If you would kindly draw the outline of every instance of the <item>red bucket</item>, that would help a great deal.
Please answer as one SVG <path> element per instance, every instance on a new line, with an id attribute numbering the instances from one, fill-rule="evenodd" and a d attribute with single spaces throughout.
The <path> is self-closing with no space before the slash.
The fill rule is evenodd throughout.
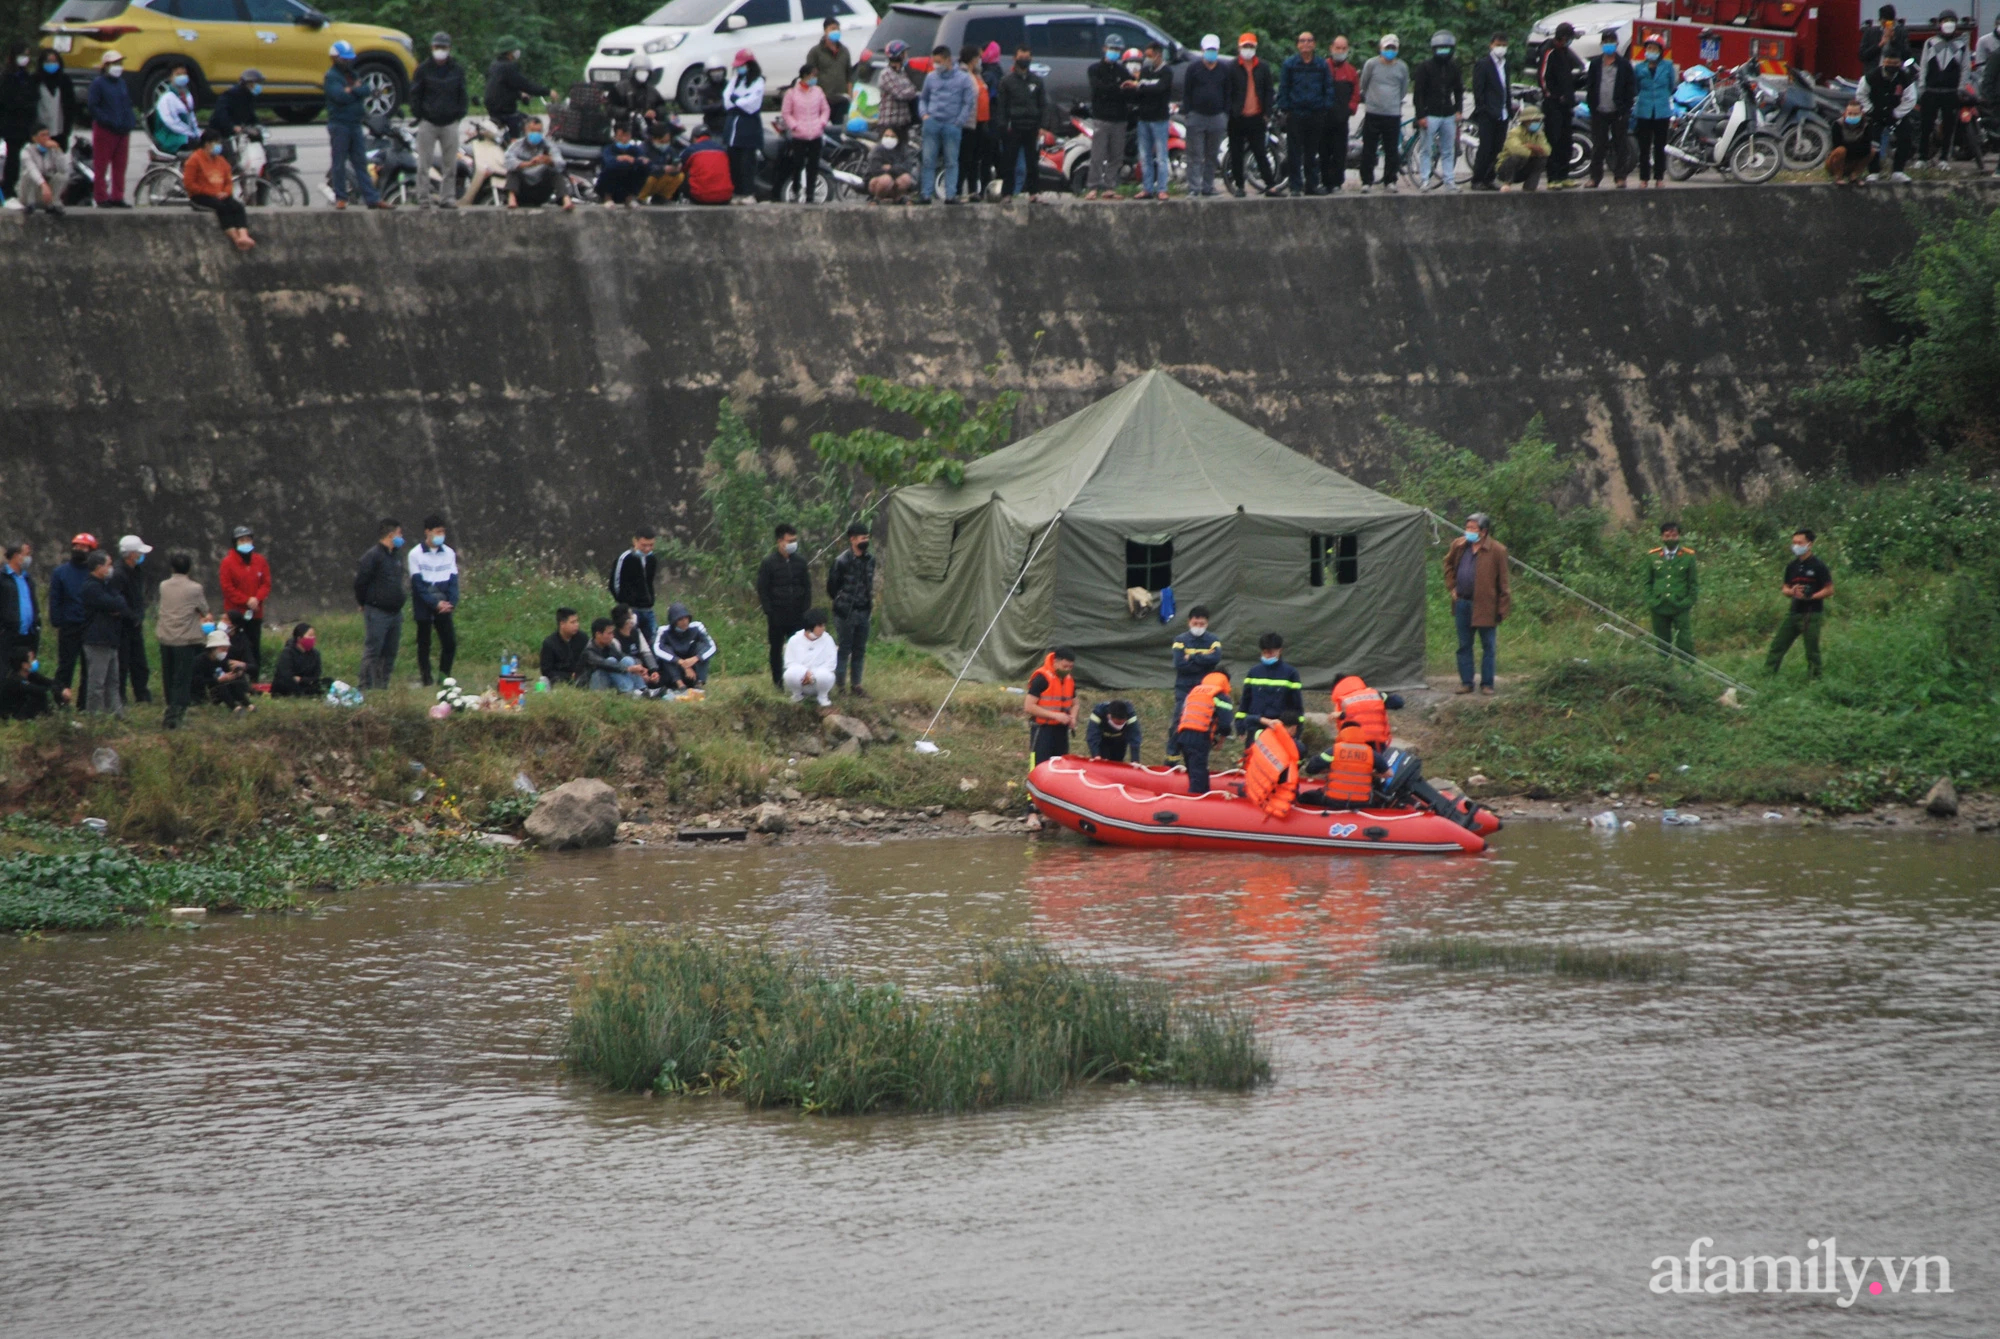
<path id="1" fill-rule="evenodd" d="M 525 681 L 521 676 L 499 676 L 497 683 L 497 689 L 502 700 L 510 704 L 518 704 L 522 694 Z"/>

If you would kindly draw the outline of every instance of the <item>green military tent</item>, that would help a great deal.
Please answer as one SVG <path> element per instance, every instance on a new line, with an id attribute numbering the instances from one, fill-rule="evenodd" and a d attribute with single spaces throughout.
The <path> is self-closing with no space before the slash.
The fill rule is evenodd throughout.
<path id="1" fill-rule="evenodd" d="M 1422 512 L 1351 481 L 1227 415 L 1164 373 L 1154 370 L 1086 409 L 966 467 L 962 484 L 907 487 L 889 497 L 882 521 L 885 577 L 883 627 L 981 680 L 1022 680 L 1055 643 L 1076 649 L 1080 680 L 1109 688 L 1171 686 L 1171 643 L 1193 605 L 1208 605 L 1229 666 L 1238 673 L 1255 659 L 1257 636 L 1273 629 L 1286 637 L 1286 654 L 1310 686 L 1327 686 L 1336 670 L 1352 671 L 1383 687 L 1421 685 L 1425 658 L 1425 524 Z M 1142 587 L 1152 593 L 1171 586 L 1179 616 L 1165 627 L 1155 611 L 1134 617 L 1127 591 Z"/>

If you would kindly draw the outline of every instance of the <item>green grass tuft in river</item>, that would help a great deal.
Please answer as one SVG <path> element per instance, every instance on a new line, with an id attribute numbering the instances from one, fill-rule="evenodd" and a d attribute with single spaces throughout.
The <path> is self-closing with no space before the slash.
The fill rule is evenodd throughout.
<path id="1" fill-rule="evenodd" d="M 715 941 L 620 931 L 577 968 L 564 1055 L 573 1070 L 614 1090 L 731 1093 L 751 1107 L 792 1106 L 811 1113 L 856 1114 L 882 1110 L 957 1112 L 1057 1098 L 1076 1086 L 1096 1082 L 1146 1082 L 1241 1091 L 1269 1080 L 1272 1065 L 1246 1013 L 1232 1006 L 1176 1000 L 1168 985 L 1070 961 L 1039 944 L 1010 945 L 987 950 L 972 961 L 961 989 L 919 998 L 895 983 L 865 982 L 826 970 L 806 955 Z"/>
<path id="2" fill-rule="evenodd" d="M 1495 940 L 1466 936 L 1431 936 L 1390 941 L 1383 953 L 1387 961 L 1399 964 L 1423 964 L 1451 970 L 1483 970 L 1548 973 L 1604 980 L 1682 980 L 1688 974 L 1685 955 L 1644 949 L 1626 949 L 1567 944 Z"/>

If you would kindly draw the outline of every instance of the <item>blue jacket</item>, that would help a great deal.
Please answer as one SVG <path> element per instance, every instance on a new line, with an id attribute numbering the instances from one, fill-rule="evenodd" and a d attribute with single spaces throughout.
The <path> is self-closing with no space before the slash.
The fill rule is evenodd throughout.
<path id="1" fill-rule="evenodd" d="M 1142 739 L 1142 731 L 1139 719 L 1135 716 L 1128 720 L 1122 729 L 1113 727 L 1109 721 L 1109 702 L 1101 702 L 1091 710 L 1086 729 L 1086 738 L 1088 757 L 1102 757 L 1105 741 L 1126 741 L 1129 748 L 1128 761 L 1138 761 Z"/>
<path id="2" fill-rule="evenodd" d="M 86 104 L 91 120 L 109 131 L 128 133 L 137 128 L 138 121 L 129 87 L 122 77 L 115 79 L 101 72 L 87 88 Z"/>
<path id="3" fill-rule="evenodd" d="M 79 628 L 87 622 L 87 614 L 82 597 L 84 586 L 91 580 L 83 567 L 72 559 L 55 567 L 49 578 L 47 607 L 49 625 L 58 628 Z"/>
<path id="4" fill-rule="evenodd" d="M 1671 98 L 1679 83 L 1679 73 L 1674 63 L 1663 56 L 1657 64 L 1643 60 L 1633 63 L 1636 91 L 1631 115 L 1637 119 L 1669 119 L 1675 114 Z"/>
<path id="5" fill-rule="evenodd" d="M 1211 629 L 1198 637 L 1190 633 L 1185 633 L 1173 643 L 1173 658 L 1176 690 L 1181 694 L 1199 684 L 1204 677 L 1220 665 L 1223 646 Z"/>
<path id="6" fill-rule="evenodd" d="M 1278 719 L 1296 731 L 1303 709 L 1302 684 L 1298 671 L 1282 658 L 1273 664 L 1265 665 L 1260 658 L 1257 663 L 1244 672 L 1236 698 L 1238 734 L 1249 735 L 1261 729 L 1260 718 Z"/>
<path id="7" fill-rule="evenodd" d="M 1331 74 L 1324 59 L 1317 57 L 1310 62 L 1295 54 L 1285 60 L 1282 67 L 1282 81 L 1276 100 L 1277 109 L 1290 112 L 1325 112 L 1335 104 L 1335 94 Z"/>
<path id="8" fill-rule="evenodd" d="M 934 73 L 927 78 L 919 94 L 919 113 L 923 120 L 941 119 L 946 123 L 969 129 L 976 124 L 978 89 L 972 77 L 961 69 L 955 68 L 943 76 Z"/>
<path id="9" fill-rule="evenodd" d="M 357 84 L 352 87 L 350 74 L 335 66 L 329 69 L 323 82 L 327 121 L 328 125 L 359 126 L 363 124 L 365 110 L 362 96 Z"/>
<path id="10" fill-rule="evenodd" d="M 623 171 L 643 173 L 649 172 L 647 146 L 642 142 L 636 140 L 621 146 L 614 140 L 605 145 L 602 151 L 600 166 L 602 171 L 608 173 Z M 631 166 L 619 164 L 616 160 L 619 156 L 630 156 L 636 160 Z"/>

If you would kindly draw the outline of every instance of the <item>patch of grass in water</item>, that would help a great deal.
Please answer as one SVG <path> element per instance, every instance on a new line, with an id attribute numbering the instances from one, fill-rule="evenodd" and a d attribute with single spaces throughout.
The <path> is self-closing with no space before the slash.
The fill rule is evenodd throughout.
<path id="1" fill-rule="evenodd" d="M 1495 940 L 1466 936 L 1431 936 L 1390 941 L 1383 954 L 1390 963 L 1430 965 L 1449 970 L 1487 970 L 1548 973 L 1604 980 L 1683 980 L 1687 974 L 1687 962 L 1683 954 L 1642 949 L 1605 948 L 1584 945 Z"/>
<path id="2" fill-rule="evenodd" d="M 962 990 L 920 999 L 894 983 L 870 983 L 827 971 L 806 955 L 652 933 L 619 932 L 578 967 L 564 1055 L 572 1070 L 620 1091 L 730 1092 L 751 1107 L 793 1106 L 808 1112 L 856 1114 L 880 1110 L 958 1112 L 1051 1099 L 1091 1082 L 1149 1082 L 1242 1091 L 1269 1080 L 1271 1065 L 1247 1015 L 1233 1007 L 1177 1001 L 1167 985 L 1069 961 L 1038 944 L 989 949 L 972 961 Z"/>

